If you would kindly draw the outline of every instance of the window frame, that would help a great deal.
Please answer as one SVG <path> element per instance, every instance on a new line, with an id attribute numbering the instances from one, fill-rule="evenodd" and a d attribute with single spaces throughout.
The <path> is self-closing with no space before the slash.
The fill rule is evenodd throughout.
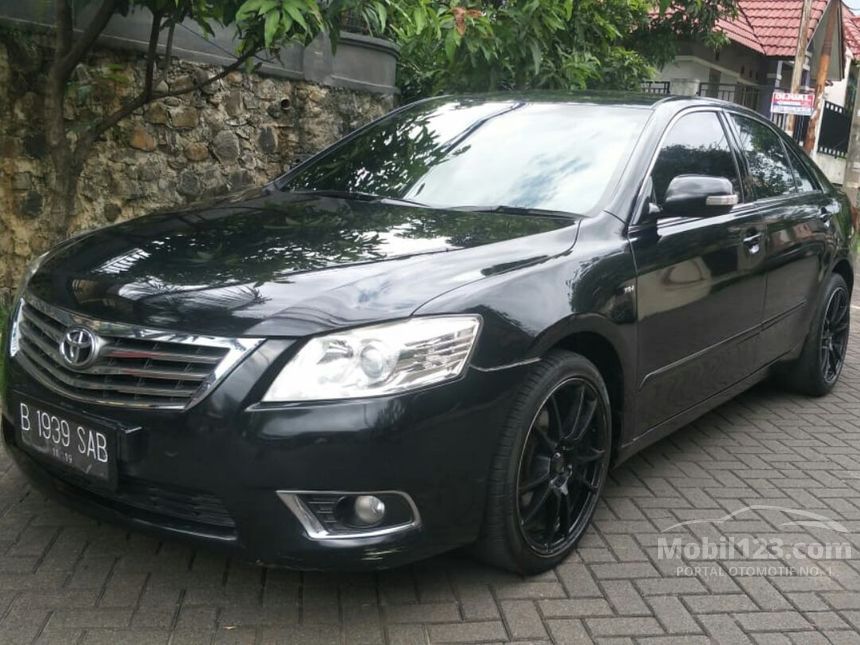
<path id="1" fill-rule="evenodd" d="M 746 112 L 733 109 L 725 109 L 726 120 L 730 128 L 739 157 L 743 160 L 745 171 L 745 179 L 742 183 L 748 188 L 752 198 L 749 202 L 757 204 L 762 203 L 766 204 L 794 198 L 800 195 L 811 194 L 807 191 L 803 192 L 799 191 L 796 173 L 792 160 L 792 156 L 784 141 L 783 136 L 773 124 L 757 115 L 754 116 Z M 790 192 L 767 197 L 759 197 L 752 183 L 752 175 L 750 171 L 749 162 L 746 153 L 740 143 L 740 139 L 736 124 L 731 115 L 735 115 L 756 122 L 769 130 L 778 140 L 791 173 L 794 188 Z"/>
<path id="2" fill-rule="evenodd" d="M 800 195 L 807 195 L 822 192 L 822 188 L 817 176 L 799 156 L 799 155 L 784 142 L 784 146 L 788 152 L 789 160 L 795 174 L 795 194 Z M 813 187 L 811 190 L 800 190 L 800 185 L 798 168 L 803 169 L 810 181 Z"/>
<path id="3" fill-rule="evenodd" d="M 640 224 L 644 217 L 642 210 L 646 199 L 650 199 L 650 195 L 645 195 L 645 187 L 652 182 L 651 177 L 660 153 L 668 136 L 675 124 L 683 118 L 695 113 L 708 112 L 715 115 L 723 131 L 730 150 L 739 182 L 738 204 L 733 207 L 729 214 L 734 214 L 735 210 L 747 203 L 747 191 L 744 181 L 744 174 L 738 147 L 734 139 L 733 133 L 727 126 L 722 110 L 719 106 L 707 105 L 701 105 L 688 108 L 680 111 L 673 116 L 664 128 L 651 155 L 645 172 L 639 186 L 638 197 L 635 202 L 633 216 L 629 219 L 628 227 L 633 228 Z M 679 216 L 672 218 L 665 218 L 664 222 L 672 222 L 703 218 L 683 217 Z"/>

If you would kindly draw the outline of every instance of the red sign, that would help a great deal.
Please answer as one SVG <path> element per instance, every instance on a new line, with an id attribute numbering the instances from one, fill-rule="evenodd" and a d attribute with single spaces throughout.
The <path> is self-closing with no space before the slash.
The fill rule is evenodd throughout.
<path id="1" fill-rule="evenodd" d="M 792 114 L 802 116 L 809 116 L 813 113 L 814 105 L 814 95 L 810 93 L 794 93 L 775 91 L 772 96 L 771 103 L 771 114 Z"/>

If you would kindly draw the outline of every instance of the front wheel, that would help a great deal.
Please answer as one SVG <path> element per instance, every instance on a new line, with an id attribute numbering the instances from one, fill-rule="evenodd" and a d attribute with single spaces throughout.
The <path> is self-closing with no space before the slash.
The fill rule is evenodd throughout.
<path id="1" fill-rule="evenodd" d="M 799 358 L 785 369 L 781 376 L 786 385 L 801 393 L 813 396 L 822 396 L 830 392 L 835 385 L 842 371 L 847 350 L 850 327 L 850 292 L 843 277 L 837 274 L 832 274 L 827 282 L 809 332 Z"/>
<path id="2" fill-rule="evenodd" d="M 537 365 L 518 395 L 503 431 L 489 481 L 488 505 L 481 538 L 477 546 L 478 556 L 490 563 L 523 574 L 539 573 L 553 567 L 569 555 L 589 525 L 607 476 L 611 452 L 611 415 L 608 395 L 603 379 L 595 366 L 581 355 L 563 351 L 553 351 Z"/>

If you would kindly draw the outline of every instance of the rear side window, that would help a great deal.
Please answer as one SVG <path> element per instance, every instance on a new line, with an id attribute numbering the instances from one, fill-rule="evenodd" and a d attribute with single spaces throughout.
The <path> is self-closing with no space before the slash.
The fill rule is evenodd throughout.
<path id="1" fill-rule="evenodd" d="M 798 192 L 809 192 L 819 190 L 820 186 L 806 163 L 803 162 L 799 156 L 789 149 L 789 153 L 792 165 L 795 172 L 795 179 Z"/>
<path id="2" fill-rule="evenodd" d="M 726 178 L 732 182 L 735 192 L 739 192 L 739 181 L 735 162 L 722 125 L 716 113 L 712 112 L 695 112 L 682 117 L 672 125 L 663 143 L 652 172 L 653 189 L 658 204 L 662 204 L 669 184 L 674 177 L 681 175 L 703 175 Z"/>
<path id="3" fill-rule="evenodd" d="M 739 143 L 747 159 L 751 182 L 756 198 L 761 199 L 789 194 L 795 191 L 794 175 L 778 135 L 765 125 L 740 115 L 732 114 L 731 116 L 737 127 Z"/>

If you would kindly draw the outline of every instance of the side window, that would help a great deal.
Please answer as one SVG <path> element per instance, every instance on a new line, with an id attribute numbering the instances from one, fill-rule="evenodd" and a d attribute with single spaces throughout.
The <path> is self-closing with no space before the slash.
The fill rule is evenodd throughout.
<path id="1" fill-rule="evenodd" d="M 751 182 L 756 198 L 760 199 L 788 194 L 795 191 L 794 174 L 787 160 L 784 148 L 777 134 L 765 125 L 754 120 L 733 113 L 732 117 L 737 127 L 739 143 L 745 155 L 748 163 Z"/>
<path id="2" fill-rule="evenodd" d="M 795 179 L 798 192 L 809 192 L 819 190 L 820 186 L 806 163 L 793 151 L 789 149 L 790 158 L 795 174 Z"/>
<path id="3" fill-rule="evenodd" d="M 657 204 L 662 204 L 669 184 L 674 177 L 681 175 L 703 175 L 727 178 L 731 181 L 735 192 L 740 192 L 736 164 L 723 127 L 715 112 L 697 112 L 683 116 L 672 125 L 661 147 L 651 175 Z"/>

